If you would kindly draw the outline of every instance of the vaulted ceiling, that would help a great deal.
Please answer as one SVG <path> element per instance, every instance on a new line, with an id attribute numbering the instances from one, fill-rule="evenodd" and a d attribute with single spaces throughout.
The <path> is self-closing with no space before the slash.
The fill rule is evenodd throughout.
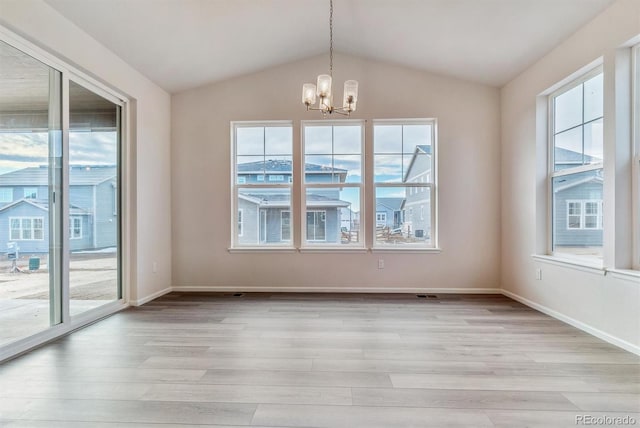
<path id="1" fill-rule="evenodd" d="M 170 93 L 328 52 L 329 0 L 45 0 L 54 8 L 138 70 Z M 334 49 L 340 52 L 379 60 L 501 87 L 607 7 L 614 0 L 334 0 Z"/>

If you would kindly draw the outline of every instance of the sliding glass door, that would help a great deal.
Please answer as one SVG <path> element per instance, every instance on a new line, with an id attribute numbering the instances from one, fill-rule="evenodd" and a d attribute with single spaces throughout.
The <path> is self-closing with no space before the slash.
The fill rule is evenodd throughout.
<path id="1" fill-rule="evenodd" d="M 48 64 L 18 48 L 0 40 L 0 361 L 8 348 L 17 349 L 64 332 L 105 314 L 122 302 L 121 269 L 121 162 L 123 101 L 108 91 L 55 63 Z"/>
<path id="2" fill-rule="evenodd" d="M 71 316 L 119 299 L 121 295 L 119 284 L 118 265 L 119 223 L 119 172 L 120 106 L 73 81 L 69 81 L 69 195 L 68 199 L 69 239 L 70 252 L 69 259 L 70 307 Z"/>
<path id="3" fill-rule="evenodd" d="M 62 321 L 61 315 L 59 253 L 61 247 L 60 234 L 61 225 L 59 207 L 54 199 L 61 189 L 61 73 L 0 40 L 0 346 L 36 333 Z"/>

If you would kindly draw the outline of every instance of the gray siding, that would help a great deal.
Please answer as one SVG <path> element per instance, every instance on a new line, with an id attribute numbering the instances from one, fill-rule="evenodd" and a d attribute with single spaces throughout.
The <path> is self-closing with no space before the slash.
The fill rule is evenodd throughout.
<path id="1" fill-rule="evenodd" d="M 602 183 L 595 181 L 591 181 L 555 193 L 554 202 L 554 245 L 561 246 L 601 246 L 603 242 L 603 233 L 602 229 L 567 229 L 567 201 L 572 200 L 602 200 L 602 194 L 603 188 Z"/>
<path id="2" fill-rule="evenodd" d="M 100 248 L 113 247 L 117 245 L 118 229 L 118 218 L 116 214 L 115 195 L 117 190 L 115 186 L 115 180 L 109 180 L 95 187 L 96 196 L 95 231 L 95 247 Z"/>

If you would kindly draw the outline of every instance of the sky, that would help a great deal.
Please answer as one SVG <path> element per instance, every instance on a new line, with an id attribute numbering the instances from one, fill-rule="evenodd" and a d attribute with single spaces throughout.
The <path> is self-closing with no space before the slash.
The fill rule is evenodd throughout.
<path id="1" fill-rule="evenodd" d="M 24 133 L 14 132 L 0 132 L 0 175 L 9 172 L 29 167 L 37 167 L 41 165 L 47 165 L 49 156 L 49 133 L 45 132 Z M 69 139 L 69 163 L 76 165 L 115 165 L 117 161 L 117 132 L 94 132 L 84 131 L 82 132 L 70 132 Z M 52 133 L 52 138 L 56 137 Z"/>

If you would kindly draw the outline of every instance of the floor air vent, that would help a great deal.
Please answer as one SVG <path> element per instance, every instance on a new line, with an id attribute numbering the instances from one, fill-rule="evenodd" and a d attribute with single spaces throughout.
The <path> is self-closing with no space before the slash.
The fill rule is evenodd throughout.
<path id="1" fill-rule="evenodd" d="M 243 297 L 244 295 L 244 293 L 236 293 L 232 295 L 235 297 Z"/>

